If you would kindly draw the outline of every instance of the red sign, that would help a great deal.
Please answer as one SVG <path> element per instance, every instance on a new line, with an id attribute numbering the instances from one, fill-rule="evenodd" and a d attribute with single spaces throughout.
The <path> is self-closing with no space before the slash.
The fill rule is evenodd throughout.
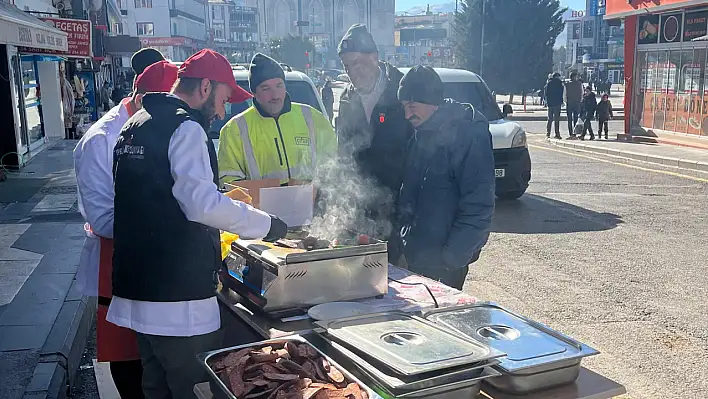
<path id="1" fill-rule="evenodd" d="M 610 17 L 617 18 L 629 15 L 638 14 L 643 14 L 657 10 L 656 12 L 676 9 L 690 5 L 698 2 L 694 0 L 606 0 L 606 17 Z"/>
<path id="2" fill-rule="evenodd" d="M 57 18 L 39 18 L 39 19 L 56 28 L 68 34 L 67 40 L 68 48 L 66 52 L 61 51 L 32 48 L 23 48 L 19 51 L 25 52 L 47 54 L 53 54 L 76 58 L 90 58 L 92 54 L 92 35 L 91 22 L 88 20 L 84 20 Z"/>
<path id="3" fill-rule="evenodd" d="M 191 39 L 182 37 L 141 37 L 140 40 L 143 47 L 160 46 L 189 46 L 193 45 L 193 41 Z"/>

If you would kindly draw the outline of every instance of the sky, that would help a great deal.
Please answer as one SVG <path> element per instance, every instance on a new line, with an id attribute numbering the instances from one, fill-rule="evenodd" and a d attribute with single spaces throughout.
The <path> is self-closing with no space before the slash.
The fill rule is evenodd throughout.
<path id="1" fill-rule="evenodd" d="M 429 1 L 421 0 L 396 0 L 396 11 L 405 11 L 411 8 L 419 6 L 424 6 L 427 4 L 434 4 L 447 3 L 451 0 L 427 0 Z M 561 0 L 561 5 L 565 7 L 576 10 L 585 9 L 585 0 Z"/>

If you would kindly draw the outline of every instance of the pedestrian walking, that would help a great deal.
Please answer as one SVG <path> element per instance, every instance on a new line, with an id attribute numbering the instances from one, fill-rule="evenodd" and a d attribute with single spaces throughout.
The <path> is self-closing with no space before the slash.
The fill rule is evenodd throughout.
<path id="1" fill-rule="evenodd" d="M 561 80 L 560 79 L 560 74 L 556 72 L 547 83 L 544 90 L 545 91 L 546 101 L 548 107 L 547 138 L 550 138 L 552 124 L 554 124 L 555 138 L 557 139 L 561 139 L 559 127 L 560 121 L 560 114 L 563 101 L 564 88 Z"/>
<path id="2" fill-rule="evenodd" d="M 600 101 L 597 106 L 596 113 L 598 120 L 598 138 L 601 138 L 603 127 L 605 134 L 605 139 L 608 140 L 608 121 L 613 118 L 612 105 L 607 94 L 603 94 Z"/>
<path id="3" fill-rule="evenodd" d="M 329 121 L 331 122 L 333 117 L 333 110 L 334 96 L 330 79 L 326 79 L 323 86 L 321 90 L 321 95 Z"/>
<path id="4" fill-rule="evenodd" d="M 103 109 L 104 112 L 108 112 L 110 109 L 109 105 L 110 99 L 111 90 L 110 89 L 109 84 L 106 80 L 100 90 L 100 99 Z"/>
<path id="5" fill-rule="evenodd" d="M 574 139 L 576 136 L 574 130 L 575 125 L 576 125 L 580 116 L 581 104 L 583 97 L 583 83 L 578 78 L 577 72 L 572 72 L 570 76 L 570 81 L 565 84 L 566 109 L 569 137 Z"/>
<path id="6" fill-rule="evenodd" d="M 584 122 L 583 127 L 583 132 L 580 137 L 581 140 L 584 140 L 586 132 L 589 132 L 590 136 L 590 140 L 594 140 L 594 133 L 592 129 L 591 121 L 592 121 L 597 109 L 597 103 L 596 96 L 589 85 L 585 90 L 585 94 L 583 98 L 581 105 L 582 111 L 582 117 Z"/>
<path id="7" fill-rule="evenodd" d="M 390 253 L 401 251 L 409 270 L 462 290 L 469 267 L 488 240 L 494 208 L 494 160 L 488 120 L 470 105 L 443 98 L 444 84 L 433 68 L 419 65 L 412 68 L 401 80 L 398 96 L 404 107 L 406 118 L 416 130 L 410 141 L 404 176 L 397 207 L 397 222 L 389 249 Z"/>

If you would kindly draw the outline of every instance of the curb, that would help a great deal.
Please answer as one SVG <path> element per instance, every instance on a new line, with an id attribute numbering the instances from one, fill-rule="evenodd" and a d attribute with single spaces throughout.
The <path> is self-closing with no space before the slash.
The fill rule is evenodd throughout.
<path id="1" fill-rule="evenodd" d="M 596 153 L 609 155 L 661 165 L 686 169 L 702 172 L 708 172 L 708 163 L 699 161 L 660 156 L 624 150 L 620 150 L 596 146 L 579 142 L 569 141 L 549 140 L 548 142 L 555 146 L 574 149 Z"/>

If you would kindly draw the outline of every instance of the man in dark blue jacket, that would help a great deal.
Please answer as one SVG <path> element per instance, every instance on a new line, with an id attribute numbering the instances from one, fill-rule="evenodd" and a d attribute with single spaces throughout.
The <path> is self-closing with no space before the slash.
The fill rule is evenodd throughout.
<path id="1" fill-rule="evenodd" d="M 393 261 L 404 261 L 410 270 L 459 289 L 463 286 L 470 262 L 474 261 L 487 241 L 494 210 L 495 182 L 491 136 L 487 119 L 472 107 L 443 98 L 443 82 L 431 67 L 415 66 L 400 81 L 398 96 L 404 107 L 406 118 L 416 130 L 410 141 L 402 186 L 397 205 L 397 223 L 390 245 Z"/>
<path id="2" fill-rule="evenodd" d="M 563 83 L 560 79 L 560 74 L 556 72 L 547 83 L 544 90 L 545 90 L 546 101 L 548 108 L 547 137 L 550 138 L 551 128 L 553 121 L 555 124 L 555 139 L 561 139 L 560 131 L 559 129 L 561 108 L 563 103 L 564 89 Z"/>

